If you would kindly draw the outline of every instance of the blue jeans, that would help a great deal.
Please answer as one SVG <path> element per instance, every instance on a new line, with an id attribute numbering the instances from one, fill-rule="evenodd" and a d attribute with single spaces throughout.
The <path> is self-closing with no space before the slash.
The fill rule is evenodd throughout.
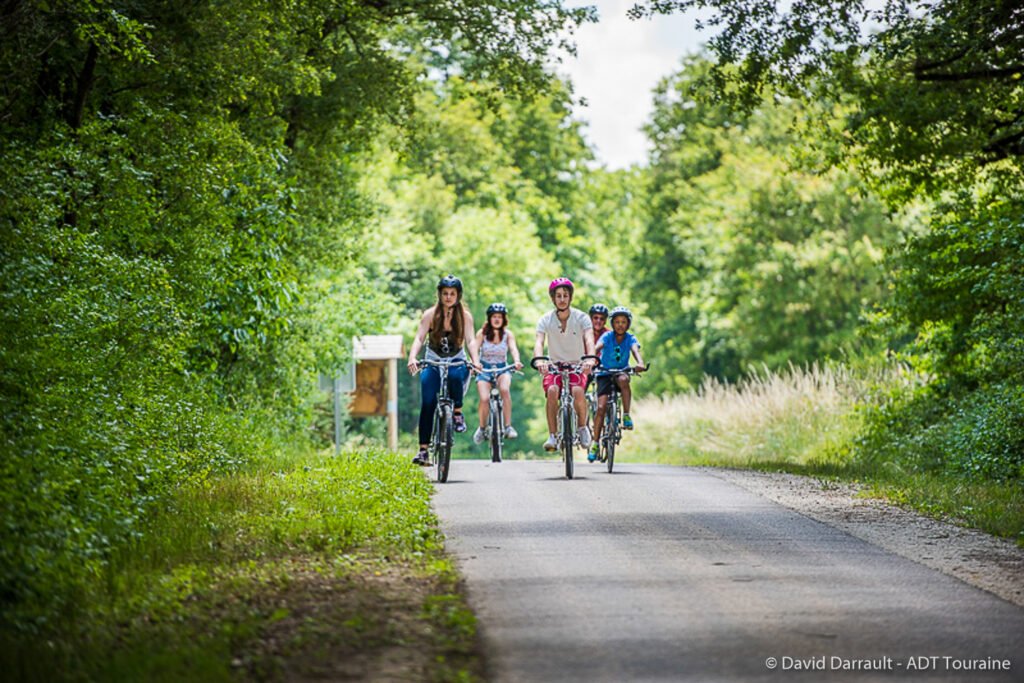
<path id="1" fill-rule="evenodd" d="M 421 391 L 421 408 L 419 420 L 419 444 L 429 444 L 432 432 L 434 415 L 437 405 L 438 393 L 440 389 L 440 371 L 436 368 L 429 366 L 420 371 Z M 461 408 L 463 403 L 463 390 L 469 374 L 469 367 L 464 365 L 450 368 L 448 372 L 448 392 L 456 408 Z"/>

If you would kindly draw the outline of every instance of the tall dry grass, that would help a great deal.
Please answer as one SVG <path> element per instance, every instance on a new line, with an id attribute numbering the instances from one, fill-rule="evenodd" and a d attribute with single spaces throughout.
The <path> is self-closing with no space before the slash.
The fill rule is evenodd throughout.
<path id="1" fill-rule="evenodd" d="M 708 377 L 695 392 L 667 397 L 643 398 L 635 401 L 632 411 L 637 427 L 624 437 L 621 452 L 626 459 L 681 464 L 737 466 L 743 467 L 775 463 L 804 464 L 827 461 L 838 446 L 852 437 L 860 422 L 856 406 L 871 390 L 892 380 L 882 374 L 900 373 L 898 369 L 858 373 L 843 365 L 815 365 L 805 368 L 791 367 L 781 373 L 765 369 L 736 384 L 725 384 Z"/>

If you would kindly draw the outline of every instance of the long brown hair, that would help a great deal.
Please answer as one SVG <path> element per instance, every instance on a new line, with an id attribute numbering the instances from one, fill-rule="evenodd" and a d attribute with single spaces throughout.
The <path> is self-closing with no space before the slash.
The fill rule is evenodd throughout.
<path id="1" fill-rule="evenodd" d="M 501 339 L 501 333 L 508 328 L 508 320 L 507 313 L 501 312 L 503 323 L 500 328 L 493 328 L 491 325 L 491 316 L 487 314 L 483 330 L 483 335 L 485 340 L 495 343 L 500 343 Z M 492 339 L 493 335 L 497 339 Z"/>
<path id="2" fill-rule="evenodd" d="M 429 334 L 431 345 L 435 350 L 441 348 L 441 341 L 444 335 L 444 317 L 443 312 L 444 308 L 438 291 L 438 301 L 434 309 L 434 314 L 431 322 Z M 453 353 L 458 349 L 462 348 L 465 340 L 464 331 L 464 314 L 460 295 L 452 309 L 452 319 L 451 324 L 454 344 Z"/>

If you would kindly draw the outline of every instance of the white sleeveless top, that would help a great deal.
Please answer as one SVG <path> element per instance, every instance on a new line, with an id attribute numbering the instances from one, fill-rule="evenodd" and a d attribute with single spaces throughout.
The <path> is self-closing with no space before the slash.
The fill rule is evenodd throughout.
<path id="1" fill-rule="evenodd" d="M 496 343 L 492 342 L 485 338 L 480 348 L 480 359 L 481 363 L 498 366 L 497 365 L 506 365 L 509 346 L 508 345 L 507 331 L 503 330 L 501 341 Z"/>

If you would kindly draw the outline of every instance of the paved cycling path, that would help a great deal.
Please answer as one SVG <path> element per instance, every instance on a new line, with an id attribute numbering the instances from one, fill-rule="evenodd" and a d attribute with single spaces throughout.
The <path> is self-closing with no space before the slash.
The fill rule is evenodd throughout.
<path id="1" fill-rule="evenodd" d="M 577 479 L 564 480 L 560 461 L 501 462 L 454 460 L 448 484 L 437 485 L 434 504 L 449 546 L 467 580 L 470 603 L 478 615 L 491 679 L 496 682 L 627 681 L 1024 681 L 1024 610 L 987 593 L 791 511 L 710 474 L 681 468 L 624 464 L 611 476 L 596 465 L 577 463 Z M 978 670 L 979 665 L 1011 659 L 1010 672 Z M 914 662 L 926 668 L 909 671 Z"/>

